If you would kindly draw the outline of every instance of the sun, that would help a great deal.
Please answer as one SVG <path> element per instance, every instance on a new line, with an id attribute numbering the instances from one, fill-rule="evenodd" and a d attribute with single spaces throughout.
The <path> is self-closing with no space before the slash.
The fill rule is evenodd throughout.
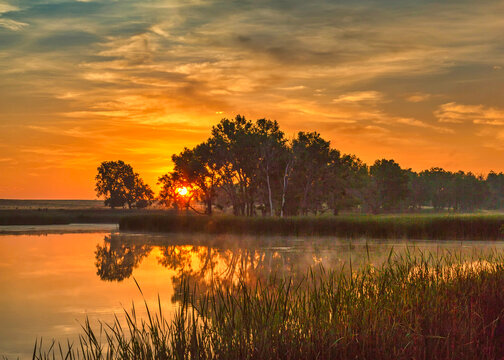
<path id="1" fill-rule="evenodd" d="M 182 196 L 186 196 L 188 193 L 188 189 L 185 187 L 179 187 L 181 188 L 177 188 L 177 190 L 176 190 L 178 194 Z"/>

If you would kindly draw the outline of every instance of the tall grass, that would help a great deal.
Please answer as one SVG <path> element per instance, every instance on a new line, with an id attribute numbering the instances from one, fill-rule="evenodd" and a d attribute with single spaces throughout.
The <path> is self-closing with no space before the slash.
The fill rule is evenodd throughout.
<path id="1" fill-rule="evenodd" d="M 276 235 L 328 235 L 346 238 L 358 238 L 363 237 L 380 239 L 387 238 L 430 239 L 457 239 L 494 240 L 502 237 L 501 228 L 504 223 L 504 215 L 434 215 L 363 216 L 317 217 L 296 217 L 278 218 L 262 217 L 254 218 L 217 216 L 213 217 L 193 216 L 159 215 L 149 215 L 127 216 L 121 219 L 119 223 L 120 230 L 127 231 L 181 232 L 226 233 Z"/>
<path id="2" fill-rule="evenodd" d="M 326 271 L 322 268 L 310 270 L 302 281 L 272 277 L 264 283 L 249 284 L 239 281 L 227 288 L 216 282 L 204 295 L 196 296 L 197 292 L 185 283 L 181 303 L 174 319 L 169 321 L 164 317 L 161 305 L 154 311 L 146 306 L 147 318 L 143 320 L 137 318 L 135 309 L 125 312 L 127 326 L 122 326 L 118 318 L 113 324 L 102 324 L 97 331 L 86 321 L 79 343 L 62 346 L 55 344 L 46 347 L 37 341 L 34 350 L 34 359 L 201 359 L 501 359 L 504 354 L 504 323 L 502 318 L 504 307 L 504 257 L 496 255 L 467 261 L 455 255 L 446 254 L 438 258 L 428 255 L 412 256 L 408 254 L 400 257 L 389 256 L 389 260 L 379 268 L 368 266 L 357 270 L 345 269 Z"/>

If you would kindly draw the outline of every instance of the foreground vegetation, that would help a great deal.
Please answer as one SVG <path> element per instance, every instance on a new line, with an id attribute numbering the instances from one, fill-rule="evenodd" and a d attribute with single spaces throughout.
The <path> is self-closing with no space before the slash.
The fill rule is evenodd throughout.
<path id="1" fill-rule="evenodd" d="M 292 217 L 280 218 L 262 217 L 258 218 L 218 216 L 214 217 L 194 216 L 159 215 L 146 215 L 128 216 L 121 219 L 118 224 L 121 231 L 184 232 L 225 233 L 267 235 L 308 235 L 335 236 L 346 238 L 406 239 L 461 240 L 494 240 L 502 238 L 502 226 L 504 222 L 504 215 L 443 215 L 433 214 L 431 215 L 360 216 L 355 215 L 332 217 Z"/>
<path id="2" fill-rule="evenodd" d="M 383 266 L 366 266 L 352 272 L 348 267 L 327 272 L 320 268 L 311 270 L 303 280 L 280 279 L 273 276 L 264 283 L 246 283 L 244 278 L 238 278 L 230 287 L 214 281 L 208 290 L 200 295 L 186 284 L 183 288 L 179 307 L 174 318 L 169 320 L 164 316 L 160 304 L 157 310 L 147 308 L 147 319 L 138 319 L 134 308 L 125 314 L 126 326 L 117 318 L 113 324 L 101 324 L 98 331 L 90 322 L 85 323 L 79 343 L 44 346 L 38 341 L 35 346 L 33 359 L 63 358 L 68 359 L 343 359 L 501 359 L 504 354 L 504 323 L 502 318 L 504 307 L 504 257 L 493 255 L 467 261 L 458 256 L 446 254 L 437 258 L 430 255 L 414 256 L 407 254 L 400 257 L 390 256 Z"/>

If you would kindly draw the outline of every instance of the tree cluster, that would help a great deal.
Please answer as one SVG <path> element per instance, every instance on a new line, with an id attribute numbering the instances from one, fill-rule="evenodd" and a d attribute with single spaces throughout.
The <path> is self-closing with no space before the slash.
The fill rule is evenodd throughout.
<path id="1" fill-rule="evenodd" d="M 216 208 L 243 216 L 265 215 L 274 216 L 318 214 L 326 212 L 337 214 L 343 210 L 348 210 L 373 213 L 415 211 L 423 207 L 431 207 L 437 210 L 470 211 L 484 208 L 495 209 L 504 207 L 504 174 L 491 172 L 486 178 L 461 171 L 453 173 L 436 167 L 419 173 L 401 167 L 393 160 L 379 159 L 369 167 L 354 155 L 342 154 L 316 132 L 300 132 L 292 139 L 288 140 L 276 121 L 261 119 L 254 122 L 238 115 L 233 119 L 223 119 L 212 128 L 211 135 L 206 141 L 172 156 L 174 170 L 158 178 L 161 189 L 157 200 L 162 205 L 179 209 L 189 209 L 210 215 Z M 120 162 L 105 162 L 100 166 L 97 181 L 97 194 L 106 196 L 106 204 L 110 206 L 142 206 L 153 201 L 152 191 L 127 164 Z"/>

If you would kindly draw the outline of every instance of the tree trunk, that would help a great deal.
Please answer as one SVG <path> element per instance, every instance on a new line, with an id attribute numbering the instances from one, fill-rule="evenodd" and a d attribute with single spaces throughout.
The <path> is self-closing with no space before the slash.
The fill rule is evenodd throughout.
<path id="1" fill-rule="evenodd" d="M 290 170 L 290 161 L 288 161 L 286 165 L 283 180 L 282 199 L 281 207 L 280 212 L 280 217 L 284 217 L 284 210 L 286 198 L 286 192 L 288 184 L 288 174 Z"/>
<path id="2" fill-rule="evenodd" d="M 206 202 L 206 211 L 205 211 L 207 215 L 211 216 L 212 214 L 212 201 L 211 197 L 207 197 Z"/>
<path id="3" fill-rule="evenodd" d="M 273 208 L 272 195 L 270 182 L 269 171 L 269 167 L 267 163 L 266 170 L 266 177 L 268 190 L 268 194 L 270 210 L 270 216 L 273 216 L 274 214 Z"/>

